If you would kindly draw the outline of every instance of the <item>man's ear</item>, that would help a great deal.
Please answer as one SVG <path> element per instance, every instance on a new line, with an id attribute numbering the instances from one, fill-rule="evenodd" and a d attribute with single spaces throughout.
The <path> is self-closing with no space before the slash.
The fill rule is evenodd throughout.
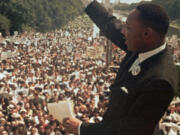
<path id="1" fill-rule="evenodd" d="M 148 39 L 152 36 L 153 32 L 152 28 L 148 27 L 144 29 L 143 34 L 144 39 Z"/>

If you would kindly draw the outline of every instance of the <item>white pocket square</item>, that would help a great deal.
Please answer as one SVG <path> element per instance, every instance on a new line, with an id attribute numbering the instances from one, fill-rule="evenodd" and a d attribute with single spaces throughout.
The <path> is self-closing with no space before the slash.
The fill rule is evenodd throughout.
<path id="1" fill-rule="evenodd" d="M 122 88 L 121 86 L 121 90 L 128 94 L 128 89 L 127 88 L 123 86 Z"/>

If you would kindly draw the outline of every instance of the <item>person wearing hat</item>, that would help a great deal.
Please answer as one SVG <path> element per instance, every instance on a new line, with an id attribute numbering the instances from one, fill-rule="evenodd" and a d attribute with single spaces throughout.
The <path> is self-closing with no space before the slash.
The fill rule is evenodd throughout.
<path id="1" fill-rule="evenodd" d="M 26 115 L 27 111 L 25 109 L 21 109 L 20 112 L 19 112 L 22 118 L 26 117 L 27 113 Z"/>
<path id="2" fill-rule="evenodd" d="M 18 113 L 13 113 L 12 115 L 11 113 L 12 121 L 14 121 L 18 123 L 22 120 L 22 118 L 20 114 Z"/>
<path id="3" fill-rule="evenodd" d="M 2 130 L 2 135 L 8 135 L 8 133 L 5 129 L 3 132 Z"/>
<path id="4" fill-rule="evenodd" d="M 6 119 L 2 117 L 1 119 L 0 117 L 0 125 L 5 125 L 6 123 Z"/>
<path id="5" fill-rule="evenodd" d="M 82 135 L 152 135 L 156 126 L 172 100 L 177 86 L 177 82 L 176 71 L 172 57 L 172 51 L 165 42 L 166 33 L 167 33 L 169 25 L 169 19 L 165 10 L 159 5 L 148 3 L 139 5 L 134 9 L 130 13 L 125 24 L 118 20 L 113 16 L 100 4 L 96 1 L 90 2 L 87 0 L 81 0 L 86 6 L 85 11 L 92 20 L 98 26 L 105 36 L 127 53 L 122 61 L 114 82 L 110 87 L 111 93 L 108 108 L 103 117 L 103 120 L 99 123 L 85 123 L 75 118 L 71 117 L 65 118 L 63 123 L 67 132 Z"/>
<path id="6" fill-rule="evenodd" d="M 179 132 L 180 134 L 180 126 L 178 124 L 171 122 L 162 122 L 164 123 L 160 123 L 160 127 L 163 131 L 165 135 L 167 134 L 170 135 L 178 135 Z"/>

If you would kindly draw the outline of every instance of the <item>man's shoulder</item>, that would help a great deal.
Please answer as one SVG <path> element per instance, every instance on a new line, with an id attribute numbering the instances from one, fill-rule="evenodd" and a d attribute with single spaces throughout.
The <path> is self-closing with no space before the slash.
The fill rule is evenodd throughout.
<path id="1" fill-rule="evenodd" d="M 149 78 L 149 80 L 163 80 L 170 84 L 174 90 L 177 86 L 177 77 L 176 68 L 174 64 L 171 50 L 168 46 L 166 49 L 159 53 L 146 60 L 145 62 L 141 64 L 142 68 L 144 68 L 145 72 L 144 74 L 144 78 Z"/>

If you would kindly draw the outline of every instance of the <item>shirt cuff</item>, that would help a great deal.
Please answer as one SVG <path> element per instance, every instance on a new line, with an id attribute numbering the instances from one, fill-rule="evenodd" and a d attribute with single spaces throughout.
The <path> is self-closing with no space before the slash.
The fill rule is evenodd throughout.
<path id="1" fill-rule="evenodd" d="M 79 125 L 78 130 L 78 135 L 80 135 L 80 128 L 82 124 L 82 121 Z"/>

